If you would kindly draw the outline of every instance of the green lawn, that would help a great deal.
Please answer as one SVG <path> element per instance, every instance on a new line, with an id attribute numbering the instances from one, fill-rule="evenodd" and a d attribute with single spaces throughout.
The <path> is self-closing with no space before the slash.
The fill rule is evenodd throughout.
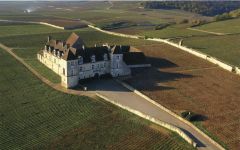
<path id="1" fill-rule="evenodd" d="M 192 149 L 191 145 L 187 144 L 178 136 L 161 127 L 161 132 L 154 128 L 150 127 L 152 124 L 112 105 L 101 100 L 94 100 L 90 98 L 81 96 L 76 96 L 62 93 L 54 90 L 47 86 L 39 80 L 24 67 L 6 52 L 0 48 L 0 83 L 0 118 L 1 122 L 0 131 L 0 149 L 88 149 L 115 149 L 120 147 L 124 149 Z"/>
<path id="2" fill-rule="evenodd" d="M 183 41 L 183 45 L 193 48 L 210 55 L 215 57 L 228 63 L 231 64 L 235 65 L 239 67 L 240 65 L 240 35 L 228 35 L 224 36 L 220 36 L 202 37 L 196 37 L 188 38 Z"/>

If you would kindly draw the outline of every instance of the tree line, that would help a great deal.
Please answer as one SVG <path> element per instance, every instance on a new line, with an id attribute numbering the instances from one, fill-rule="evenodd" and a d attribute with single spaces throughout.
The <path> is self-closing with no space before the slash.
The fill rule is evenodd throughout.
<path id="1" fill-rule="evenodd" d="M 145 7 L 143 8 L 154 9 L 178 9 L 195 13 L 200 14 L 207 16 L 214 16 L 229 12 L 240 8 L 240 1 L 147 1 L 149 2 L 144 2 L 141 4 Z"/>

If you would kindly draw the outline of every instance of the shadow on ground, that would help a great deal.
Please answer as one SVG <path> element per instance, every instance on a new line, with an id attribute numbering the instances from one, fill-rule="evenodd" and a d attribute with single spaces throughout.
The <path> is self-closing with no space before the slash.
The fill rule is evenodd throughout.
<path id="1" fill-rule="evenodd" d="M 194 136 L 188 131 L 182 128 L 179 128 L 192 139 L 193 139 L 193 141 L 197 143 L 197 147 L 206 147 L 206 145 L 205 145 L 201 142 Z"/>
<path id="2" fill-rule="evenodd" d="M 161 90 L 171 90 L 176 89 L 175 87 L 171 87 L 164 85 L 164 83 L 172 81 L 176 81 L 183 78 L 193 78 L 194 76 L 189 74 L 183 73 L 178 73 L 162 71 L 157 68 L 151 67 L 149 68 L 142 68 L 132 69 L 132 78 L 126 80 L 124 81 L 132 85 L 136 88 L 140 90 L 150 91 Z"/>
<path id="3" fill-rule="evenodd" d="M 162 58 L 148 57 L 146 57 L 147 62 L 150 63 L 151 63 L 152 66 L 159 68 L 167 68 L 178 67 L 178 65 L 166 59 Z"/>
<path id="4" fill-rule="evenodd" d="M 151 62 L 153 67 L 145 68 L 139 68 L 131 69 L 132 71 L 132 75 L 130 78 L 124 79 L 124 81 L 132 85 L 136 88 L 140 90 L 145 90 L 150 91 L 161 90 L 159 91 L 166 90 L 171 90 L 176 89 L 175 87 L 171 87 L 164 85 L 165 82 L 174 81 L 175 81 L 182 78 L 193 78 L 194 76 L 184 73 L 178 73 L 162 71 L 159 69 L 164 68 L 168 68 L 177 67 L 179 66 L 170 61 L 166 59 L 160 58 L 147 57 L 148 62 Z M 107 77 L 106 77 L 98 79 L 94 78 L 80 81 L 80 85 L 82 85 L 78 87 L 81 88 L 81 86 L 83 86 L 87 87 L 88 91 L 120 91 L 125 91 L 123 92 L 130 91 L 125 88 L 121 86 L 112 79 L 113 78 Z"/>

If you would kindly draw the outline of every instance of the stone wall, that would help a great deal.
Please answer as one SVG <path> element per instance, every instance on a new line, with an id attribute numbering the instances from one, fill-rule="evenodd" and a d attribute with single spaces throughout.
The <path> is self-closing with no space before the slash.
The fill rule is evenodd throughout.
<path id="1" fill-rule="evenodd" d="M 42 25 L 50 26 L 56 28 L 64 30 L 66 28 L 59 26 L 55 25 L 44 22 L 36 22 Z"/>
<path id="2" fill-rule="evenodd" d="M 161 109 L 165 111 L 171 115 L 175 117 L 188 125 L 194 129 L 198 132 L 203 136 L 208 139 L 211 143 L 218 147 L 220 150 L 224 150 L 224 148 L 216 142 L 213 140 L 199 129 L 191 123 L 186 120 L 173 112 L 160 104 L 156 102 L 147 96 L 142 93 L 131 86 L 121 81 L 117 80 L 115 80 L 126 88 L 143 98 L 150 102 L 151 103 L 155 105 Z"/>
<path id="3" fill-rule="evenodd" d="M 88 27 L 92 28 L 101 32 L 112 35 L 124 37 L 138 39 L 139 37 L 140 36 L 130 35 L 119 33 L 117 33 L 109 31 L 103 30 L 99 28 L 92 25 L 88 25 Z"/>
<path id="4" fill-rule="evenodd" d="M 214 57 L 208 55 L 191 48 L 174 43 L 167 40 L 160 39 L 156 38 L 149 38 L 146 40 L 155 41 L 162 42 L 178 48 L 189 53 L 206 60 L 212 63 L 217 65 L 222 68 L 228 71 L 233 72 L 234 67 L 235 68 L 238 70 L 240 69 L 236 67 L 223 62 Z M 240 75 L 240 72 L 238 71 L 236 72 L 233 73 L 235 73 Z"/>
<path id="5" fill-rule="evenodd" d="M 112 100 L 111 100 L 104 96 L 98 93 L 96 93 L 97 96 L 115 105 L 132 113 L 139 116 L 152 122 L 168 129 L 178 134 L 179 135 L 186 141 L 194 147 L 198 146 L 197 145 L 189 136 L 185 134 L 182 130 L 175 126 L 161 121 L 145 114 L 139 111 L 132 109 L 129 107 L 123 105 Z"/>
<path id="6" fill-rule="evenodd" d="M 100 29 L 100 28 L 90 25 L 87 26 L 91 28 L 92 28 L 101 32 L 108 34 L 122 37 L 138 39 L 144 39 L 146 40 L 160 42 L 165 43 L 178 48 L 189 53 L 206 60 L 217 65 L 222 68 L 226 70 L 234 73 L 238 75 L 240 75 L 240 68 L 239 68 L 235 66 L 230 65 L 221 61 L 216 58 L 212 57 L 208 55 L 198 51 L 194 49 L 188 48 L 188 47 L 177 44 L 165 39 L 155 38 L 145 38 L 142 36 L 134 35 L 130 35 L 119 33 L 117 33 Z M 234 70 L 236 71 L 233 71 Z"/>

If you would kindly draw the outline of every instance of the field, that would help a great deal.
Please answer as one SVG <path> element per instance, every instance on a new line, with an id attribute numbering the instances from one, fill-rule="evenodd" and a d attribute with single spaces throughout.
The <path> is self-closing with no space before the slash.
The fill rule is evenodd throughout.
<path id="1" fill-rule="evenodd" d="M 199 29 L 209 31 L 224 33 L 240 33 L 240 28 L 239 26 L 240 20 L 238 17 L 237 19 L 233 19 L 224 21 L 215 22 L 200 26 L 195 29 Z"/>
<path id="2" fill-rule="evenodd" d="M 24 35 L 39 34 L 50 33 L 61 32 L 65 32 L 63 31 L 58 29 L 46 27 L 42 25 L 30 24 L 13 24 L 11 25 L 3 23 L 0 23 L 1 24 L 0 29 L 1 27 L 0 34 L 0 38 L 3 37 L 17 35 Z M 28 31 L 32 31 L 33 32 L 28 32 Z"/>
<path id="3" fill-rule="evenodd" d="M 201 32 L 195 31 L 193 31 L 186 29 L 186 27 L 178 25 L 173 25 L 161 30 L 155 30 L 154 27 L 135 27 L 120 29 L 113 30 L 113 31 L 121 33 L 132 34 L 142 35 L 144 36 L 157 38 L 170 39 L 180 38 L 195 37 L 200 37 L 204 36 L 205 37 L 209 35 L 209 34 Z"/>
<path id="4" fill-rule="evenodd" d="M 162 44 L 157 44 L 150 47 L 148 46 L 137 47 L 148 56 L 148 62 L 149 60 L 154 67 L 144 70 L 145 74 L 141 74 L 142 70 L 135 70 L 134 77 L 126 81 L 156 101 L 179 114 L 186 110 L 194 112 L 203 116 L 204 120 L 200 122 L 195 123 L 198 127 L 207 132 L 217 141 L 222 144 L 224 143 L 231 149 L 238 149 L 239 145 L 239 132 L 240 98 L 239 88 L 240 82 L 240 77 L 223 70 L 212 64 L 172 47 Z"/>
<path id="5" fill-rule="evenodd" d="M 186 18 L 202 18 L 208 20 L 212 18 L 206 17 L 182 11 L 174 10 L 144 10 L 142 7 L 141 2 L 87 2 L 71 2 L 67 3 L 61 2 L 38 2 L 25 4 L 23 3 L 21 4 L 12 2 L 12 4 L 10 5 L 2 1 L 1 10 L 0 19 L 26 20 L 38 21 L 46 19 L 65 19 L 69 20 L 70 19 L 86 21 L 93 23 L 99 26 L 102 26 L 110 24 L 113 22 L 119 22 L 123 21 L 128 23 L 132 23 L 142 27 L 147 26 L 154 26 L 157 24 L 172 22 L 178 22 Z M 29 13 L 23 13 L 27 10 L 33 10 Z M 8 11 L 13 10 L 15 11 Z M 57 23 L 56 21 L 53 22 Z"/>
<path id="6" fill-rule="evenodd" d="M 0 135 L 0 145 L 1 149 L 77 149 L 81 148 L 100 149 L 115 149 L 120 147 L 126 149 L 137 149 L 141 148 L 150 149 L 193 149 L 190 145 L 184 142 L 181 138 L 167 130 L 143 120 L 129 113 L 107 103 L 99 99 L 94 99 L 86 97 L 69 95 L 58 92 L 48 87 L 40 81 L 18 62 L 8 54 L 4 50 L 0 49 L 0 57 L 1 61 L 0 78 L 1 83 L 0 88 L 1 103 L 0 116 L 1 120 Z"/>
<path id="7" fill-rule="evenodd" d="M 219 33 L 232 33 L 228 34 L 219 36 L 204 32 L 190 30 L 183 26 L 175 25 L 176 26 L 171 26 L 161 30 L 154 30 L 149 27 L 141 28 L 143 27 L 135 27 L 113 30 L 116 32 L 137 35 L 144 35 L 150 37 L 169 39 L 176 41 L 183 39 L 183 45 L 197 50 L 209 55 L 215 57 L 220 60 L 234 66 L 240 67 L 240 53 L 239 49 L 240 45 L 239 43 L 240 36 L 238 32 L 240 28 L 237 24 L 239 23 L 239 19 L 234 19 L 226 21 L 217 22 L 204 25 L 195 29 L 200 29 L 206 31 L 214 32 Z"/>
<path id="8" fill-rule="evenodd" d="M 22 58 L 43 76 L 55 83 L 60 83 L 60 77 L 37 61 L 36 54 L 43 46 L 49 34 L 58 39 L 66 39 L 72 32 L 76 32 L 89 46 L 106 43 L 112 44 L 131 45 L 137 47 L 146 54 L 153 67 L 143 71 L 147 73 L 142 74 L 142 70 L 134 70 L 134 78 L 127 81 L 153 99 L 179 114 L 185 110 L 189 110 L 204 116 L 205 120 L 193 123 L 217 141 L 230 149 L 239 149 L 239 138 L 240 95 L 239 90 L 240 78 L 228 72 L 224 71 L 218 67 L 167 45 L 142 40 L 130 39 L 107 35 L 88 28 L 84 28 L 76 30 L 61 30 L 41 25 L 17 23 L 0 23 L 0 42 L 12 48 L 15 53 Z M 0 113 L 4 119 L 6 115 L 17 117 L 7 121 L 8 125 L 15 119 L 20 122 L 20 129 L 17 128 L 17 123 L 10 126 L 12 131 L 3 134 L 5 141 L 0 144 L 11 145 L 15 146 L 20 145 L 46 149 L 66 149 L 66 145 L 72 148 L 87 147 L 97 145 L 92 149 L 113 149 L 126 146 L 126 149 L 142 148 L 151 149 L 168 149 L 172 146 L 176 148 L 185 149 L 177 136 L 170 133 L 166 139 L 168 144 L 163 144 L 163 135 L 150 127 L 148 123 L 143 123 L 131 115 L 119 110 L 100 100 L 94 100 L 83 97 L 77 97 L 56 92 L 46 87 L 33 77 L 30 73 L 20 74 L 24 68 L 15 66 L 14 74 L 7 76 L 8 70 L 0 70 L 2 80 L 6 86 L 0 86 L 1 94 L 5 94 L 9 88 L 9 93 L 17 93 L 4 99 L 1 111 L 9 111 L 13 106 L 17 108 L 9 114 Z M 112 31 L 130 34 L 145 35 L 151 37 L 166 38 L 176 42 L 183 39 L 183 45 L 193 48 L 222 60 L 233 65 L 240 66 L 239 37 L 239 19 L 209 23 L 195 28 L 206 31 L 231 34 L 218 36 L 205 32 L 188 30 L 189 24 L 177 24 L 184 18 L 197 18 L 211 20 L 211 18 L 176 10 L 146 10 L 142 8 L 139 2 L 79 2 L 60 3 L 54 2 L 19 3 L 12 2 L 10 6 L 6 1 L 0 3 L 0 19 L 39 21 L 44 20 L 57 25 L 67 26 L 71 24 L 76 25 L 76 22 L 93 23 L 100 27 L 105 27 L 114 23 L 123 22 L 132 26 L 116 29 Z M 178 23 L 159 30 L 154 30 L 156 25 L 173 22 Z M 25 103 L 23 98 L 18 101 L 19 95 L 33 101 Z M 119 136 L 112 139 L 102 138 L 114 135 L 119 132 Z M 19 133 L 16 139 L 11 139 L 15 131 Z M 31 13 L 23 13 L 28 8 L 34 9 Z M 28 120 L 27 112 L 33 113 L 32 118 Z M 70 113 L 69 124 L 64 122 Z M 5 64 L 10 65 L 11 61 L 4 61 Z M 174 139 L 178 139 L 176 144 L 172 144 Z M 30 135 L 35 129 L 37 134 Z M 66 115 L 60 110 L 66 109 Z M 2 51 L 0 57 L 6 56 Z M 17 139 L 23 135 L 27 138 Z M 39 95 L 34 100 L 33 95 Z M 27 127 L 34 126 L 33 130 Z M 22 78 L 21 82 L 15 80 Z M 122 128 L 127 128 L 126 133 Z M 22 82 L 29 79 L 27 83 Z M 11 65 L 16 66 L 16 62 Z M 1 68 L 5 66 L 1 63 Z M 19 91 L 20 87 L 24 91 Z M 107 133 L 106 128 L 110 128 Z M 50 142 L 47 137 L 51 138 Z M 123 140 L 129 138 L 130 140 Z"/>
<path id="9" fill-rule="evenodd" d="M 236 34 L 236 35 L 215 36 L 207 37 L 197 37 L 187 38 L 183 40 L 183 45 L 196 49 L 209 55 L 217 58 L 230 64 L 240 67 L 240 58 L 239 60 L 240 54 L 240 49 L 239 51 L 240 43 L 240 35 Z"/>

